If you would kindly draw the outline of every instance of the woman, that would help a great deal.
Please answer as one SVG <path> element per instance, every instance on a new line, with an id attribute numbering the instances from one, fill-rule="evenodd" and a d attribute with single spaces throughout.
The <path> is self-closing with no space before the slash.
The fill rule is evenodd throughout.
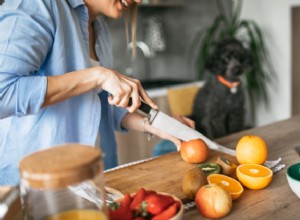
<path id="1" fill-rule="evenodd" d="M 80 143 L 88 145 L 94 145 L 100 129 L 100 144 L 105 154 L 105 162 L 106 168 L 117 166 L 116 145 L 113 130 L 122 131 L 128 129 L 150 132 L 162 138 L 171 140 L 179 147 L 179 140 L 156 129 L 144 121 L 143 117 L 135 112 L 142 99 L 152 107 L 156 107 L 137 80 L 125 76 L 112 69 L 112 63 L 109 36 L 106 25 L 101 15 L 116 19 L 120 18 L 124 10 L 132 4 L 141 2 L 141 0 L 81 0 L 40 0 L 35 2 L 22 0 L 9 0 L 0 5 L 0 159 L 0 185 L 15 185 L 19 183 L 18 164 L 21 158 L 30 153 L 56 145 L 67 143 Z M 127 107 L 130 97 L 133 105 Z M 100 94 L 100 102 L 98 94 L 99 90 L 103 90 Z M 93 66 L 93 60 L 98 61 Z"/>

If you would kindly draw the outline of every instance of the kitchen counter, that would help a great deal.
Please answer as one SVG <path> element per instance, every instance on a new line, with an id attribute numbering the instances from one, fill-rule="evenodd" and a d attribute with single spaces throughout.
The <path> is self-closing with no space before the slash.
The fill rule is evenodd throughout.
<path id="1" fill-rule="evenodd" d="M 120 168 L 105 172 L 106 186 L 114 188 L 124 193 L 131 193 L 135 192 L 142 187 L 149 190 L 154 190 L 173 194 L 179 198 L 184 202 L 189 201 L 183 193 L 181 189 L 182 180 L 187 171 L 195 166 L 184 162 L 178 152 L 174 152 L 169 154 L 130 165 L 124 166 Z M 274 175 L 271 183 L 267 188 L 259 190 L 254 190 L 246 189 L 239 199 L 233 201 L 233 207 L 230 214 L 222 219 L 237 219 L 241 220 L 252 219 L 266 220 L 287 219 L 300 219 L 299 207 L 300 201 L 293 192 L 289 188 L 285 174 L 287 168 L 285 168 Z M 277 122 L 269 125 L 239 132 L 216 140 L 219 143 L 230 148 L 235 148 L 237 141 L 244 135 L 251 134 L 260 136 L 266 141 L 269 151 L 268 159 L 273 160 L 281 157 L 283 162 L 288 166 L 294 163 L 299 162 L 300 158 L 294 151 L 294 146 L 300 145 L 300 115 L 286 120 Z M 206 219 L 194 208 L 184 212 L 183 220 Z M 208 161 L 214 161 L 219 153 L 211 150 Z M 5 192 L 7 188 L 0 188 L 0 192 Z M 18 209 L 15 213 L 20 213 Z"/>
<path id="2" fill-rule="evenodd" d="M 175 152 L 139 163 L 111 171 L 105 173 L 106 185 L 119 190 L 124 193 L 132 193 L 143 187 L 150 190 L 154 190 L 173 194 L 185 202 L 187 200 L 181 189 L 182 180 L 188 169 L 194 166 L 183 161 L 179 153 Z M 231 213 L 223 219 L 248 219 L 271 220 L 280 219 L 300 219 L 299 207 L 300 201 L 293 192 L 289 188 L 285 174 L 286 168 L 275 174 L 271 183 L 267 188 L 260 190 L 252 190 L 246 189 L 242 195 L 238 200 L 233 201 L 233 207 Z M 292 164 L 300 161 L 299 157 L 295 152 L 293 147 L 300 144 L 300 115 L 289 119 L 265 126 L 239 132 L 216 140 L 219 143 L 230 148 L 235 148 L 237 141 L 244 135 L 251 134 L 260 136 L 266 141 L 269 151 L 268 159 L 273 160 L 281 157 L 283 162 L 288 166 Z M 184 213 L 184 219 L 188 220 L 205 219 L 195 208 Z M 214 161 L 219 153 L 211 151 L 209 160 Z"/>

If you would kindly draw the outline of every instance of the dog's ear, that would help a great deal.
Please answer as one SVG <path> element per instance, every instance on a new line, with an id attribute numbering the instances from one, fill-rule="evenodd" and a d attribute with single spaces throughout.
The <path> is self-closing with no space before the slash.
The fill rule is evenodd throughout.
<path id="1" fill-rule="evenodd" d="M 224 63 L 222 60 L 222 55 L 224 52 L 224 46 L 222 46 L 223 42 L 217 42 L 210 53 L 210 55 L 209 55 L 205 65 L 205 69 L 211 73 L 217 75 L 217 74 L 221 74 L 226 71 L 226 66 L 225 68 Z"/>
<path id="2" fill-rule="evenodd" d="M 205 66 L 206 70 L 207 70 L 212 74 L 221 74 L 226 71 L 226 68 L 224 68 L 224 65 L 222 61 L 218 52 L 216 50 L 214 53 L 210 55 L 207 61 Z"/>

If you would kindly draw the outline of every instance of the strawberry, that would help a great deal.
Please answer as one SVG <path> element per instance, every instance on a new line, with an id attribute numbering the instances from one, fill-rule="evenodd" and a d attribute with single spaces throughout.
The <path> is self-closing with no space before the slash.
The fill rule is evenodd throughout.
<path id="1" fill-rule="evenodd" d="M 130 209 L 130 206 L 133 200 L 133 199 L 130 194 L 125 194 L 124 198 L 122 199 L 121 204 L 122 207 L 126 207 L 126 208 Z"/>
<path id="2" fill-rule="evenodd" d="M 166 220 L 172 218 L 177 212 L 180 206 L 180 203 L 177 201 L 176 201 L 166 209 L 159 214 L 153 217 L 151 220 Z"/>
<path id="3" fill-rule="evenodd" d="M 133 210 L 139 210 L 141 206 L 141 202 L 143 201 L 146 196 L 146 190 L 144 188 L 140 188 L 135 195 L 134 194 L 133 200 L 130 206 L 130 209 Z"/>
<path id="4" fill-rule="evenodd" d="M 153 215 L 156 215 L 160 213 L 165 209 L 174 203 L 176 201 L 171 196 L 159 194 L 151 194 L 147 196 L 146 197 L 144 201 L 145 205 L 145 207 L 147 212 Z"/>
<path id="5" fill-rule="evenodd" d="M 125 194 L 124 198 L 119 202 L 115 202 L 109 205 L 109 219 L 112 220 L 133 220 L 133 215 L 130 209 L 130 205 L 132 201 L 132 196 L 131 198 L 130 194 Z"/>
<path id="6" fill-rule="evenodd" d="M 147 196 L 151 194 L 156 194 L 156 192 L 151 190 L 148 190 L 150 191 L 143 189 L 145 188 L 140 188 L 135 195 L 134 194 L 133 200 L 130 206 L 130 209 L 138 213 L 140 213 L 142 208 L 142 203 L 146 197 Z M 144 213 L 144 215 L 147 215 L 147 213 Z"/>

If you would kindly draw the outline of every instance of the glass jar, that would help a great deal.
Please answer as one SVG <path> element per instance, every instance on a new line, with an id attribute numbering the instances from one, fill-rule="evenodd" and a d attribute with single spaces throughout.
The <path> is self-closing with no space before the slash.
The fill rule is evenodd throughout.
<path id="1" fill-rule="evenodd" d="M 21 177 L 20 186 L 21 196 L 25 215 L 25 219 L 34 220 L 77 220 L 81 219 L 98 220 L 107 220 L 107 212 L 105 200 L 106 196 L 104 188 L 103 166 L 101 152 L 98 148 L 77 144 L 67 144 L 49 148 L 45 150 L 39 151 L 28 156 L 21 160 L 19 168 Z"/>

